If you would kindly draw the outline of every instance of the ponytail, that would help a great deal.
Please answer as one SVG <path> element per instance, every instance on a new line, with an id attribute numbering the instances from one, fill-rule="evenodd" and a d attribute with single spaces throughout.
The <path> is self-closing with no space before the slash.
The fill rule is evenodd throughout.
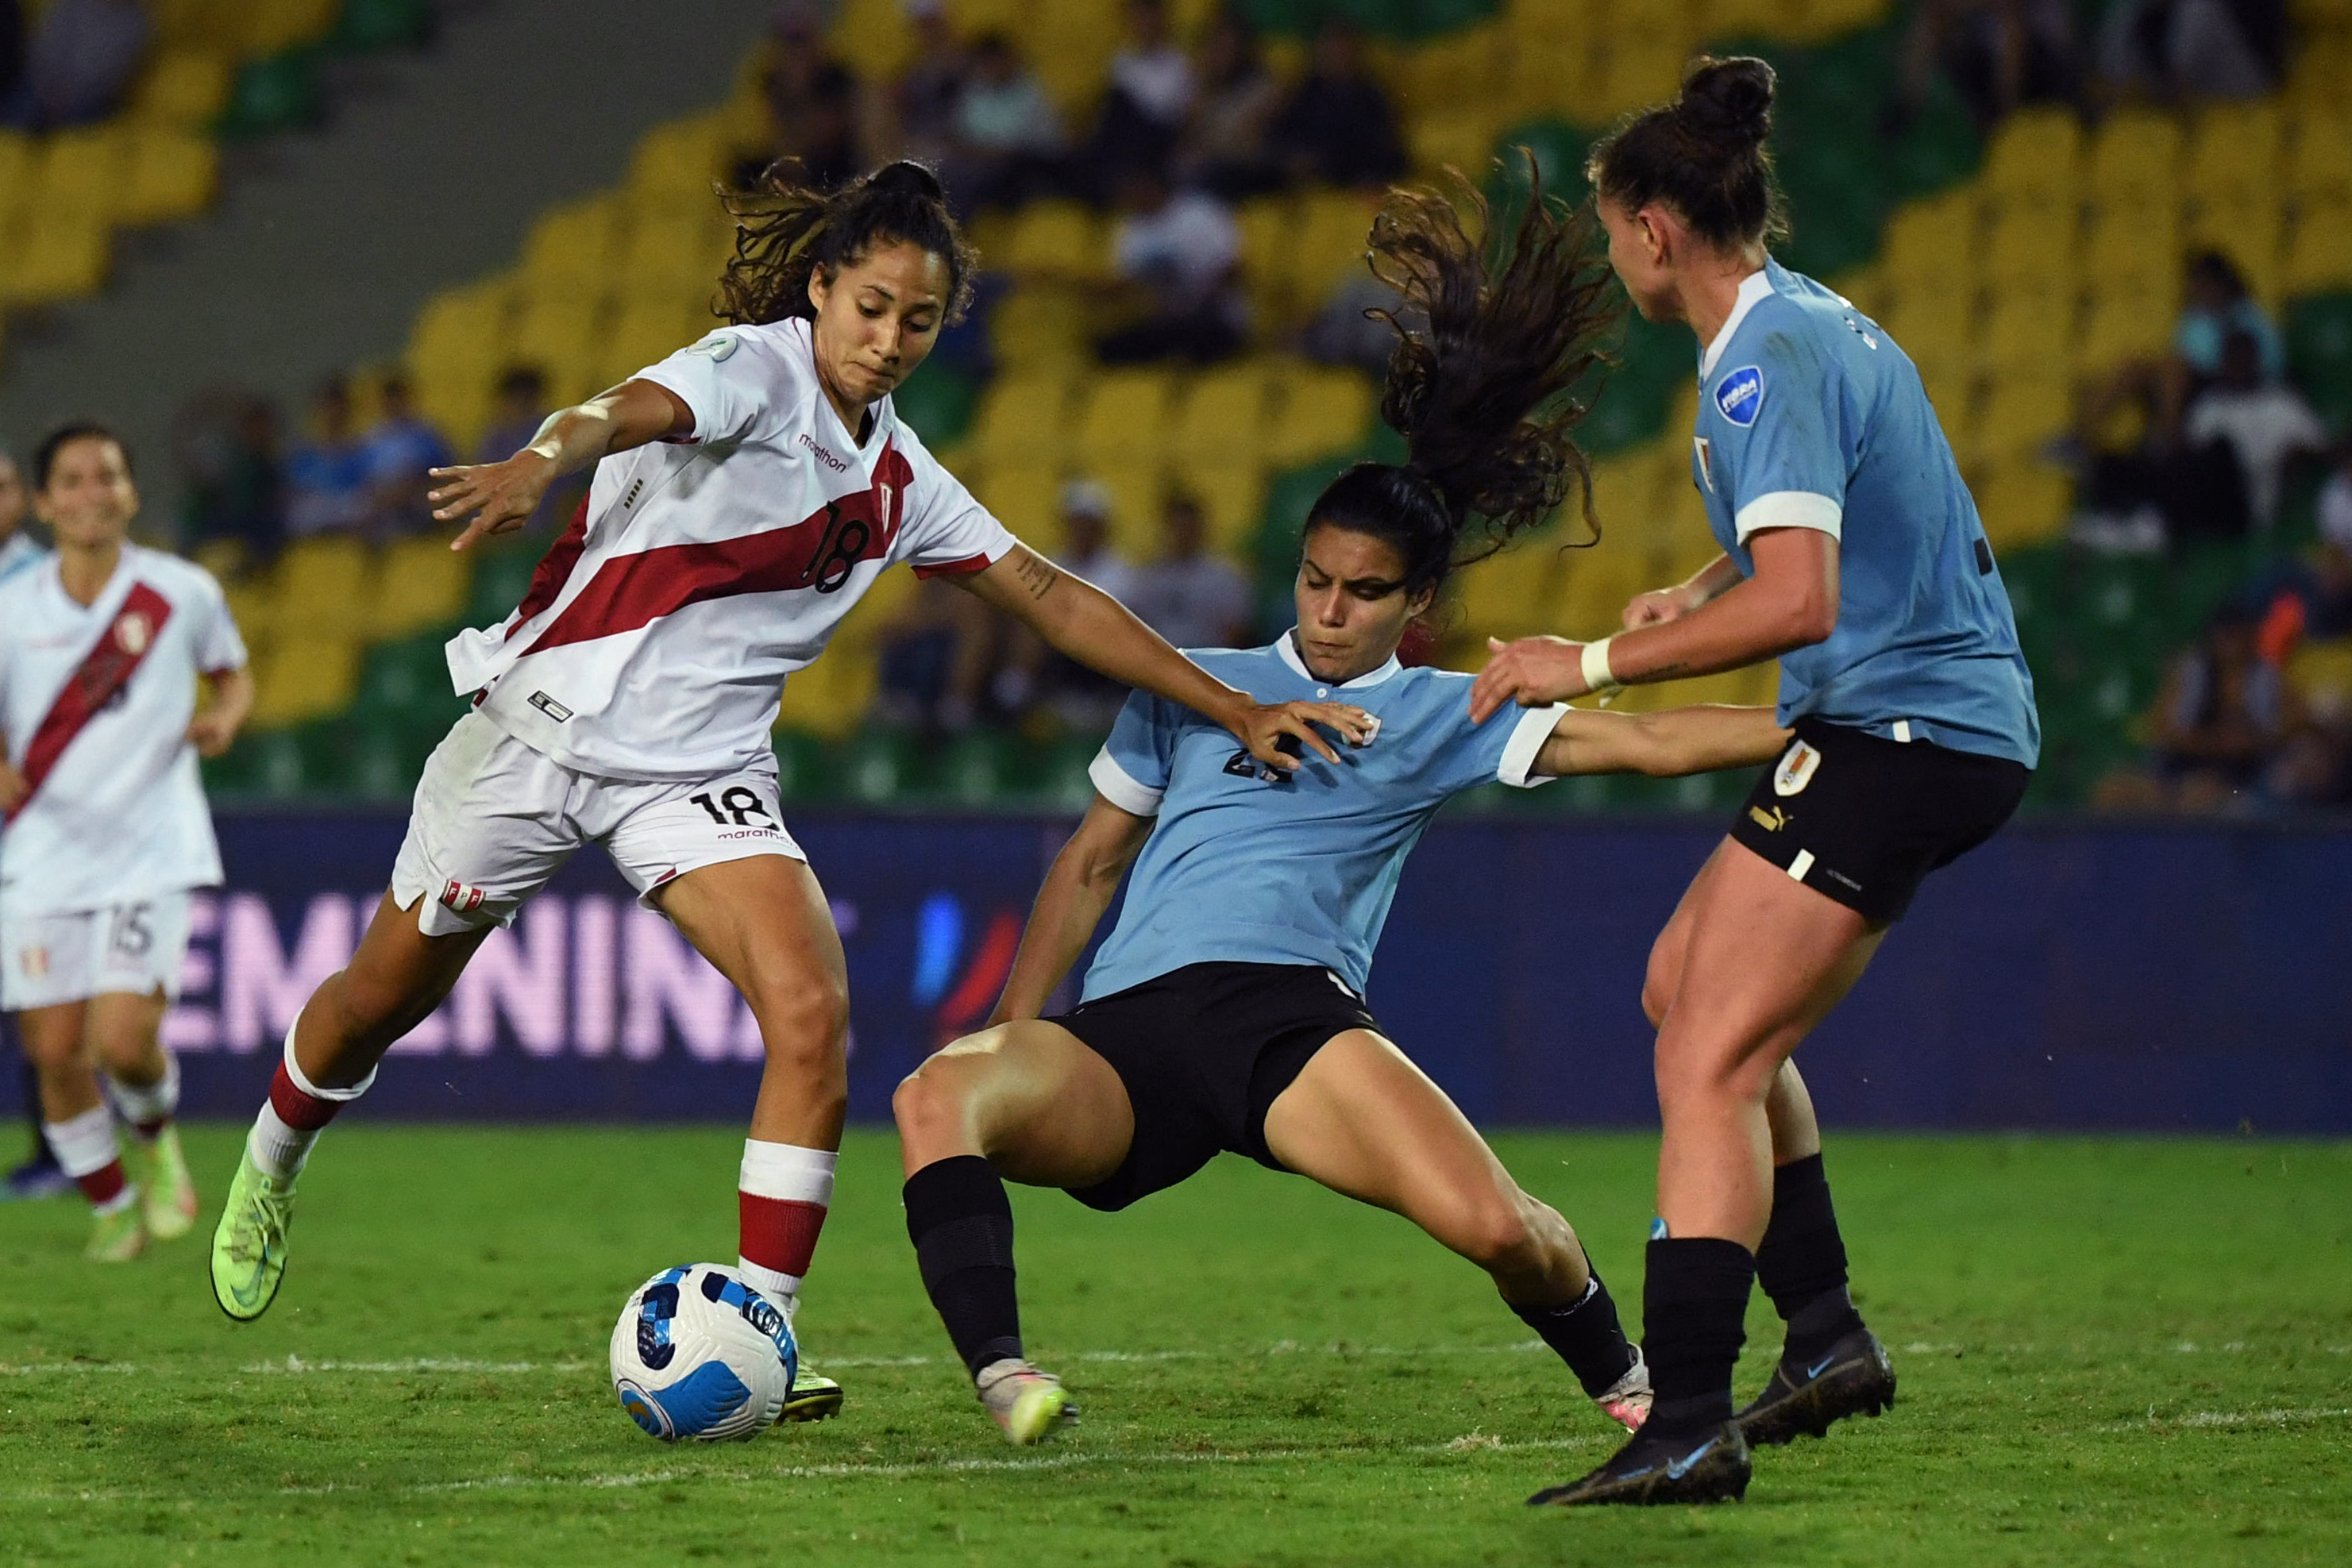
<path id="1" fill-rule="evenodd" d="M 814 316 L 808 287 L 813 276 L 831 277 L 882 244 L 908 243 L 942 258 L 949 274 L 947 320 L 959 320 L 970 300 L 976 259 L 949 210 L 943 187 L 935 173 L 920 163 L 901 159 L 828 193 L 796 183 L 786 160 L 771 165 L 748 190 L 722 190 L 719 199 L 736 223 L 735 252 L 721 278 L 719 313 L 733 324 L 756 324 Z"/>

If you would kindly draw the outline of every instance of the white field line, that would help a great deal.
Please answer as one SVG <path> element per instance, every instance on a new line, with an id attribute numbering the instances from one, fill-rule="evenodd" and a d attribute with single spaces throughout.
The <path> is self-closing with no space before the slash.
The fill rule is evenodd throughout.
<path id="1" fill-rule="evenodd" d="M 1105 1350 L 1075 1352 L 1059 1360 L 1091 1363 L 1157 1363 L 1297 1354 L 1354 1357 L 1425 1358 L 1537 1353 L 1546 1348 L 1538 1339 L 1505 1344 L 1418 1347 L 1360 1346 L 1339 1343 L 1307 1345 L 1286 1340 L 1258 1348 L 1141 1351 Z M 572 1373 L 591 1370 L 596 1364 L 585 1361 L 534 1362 L 433 1358 L 369 1361 L 312 1360 L 291 1354 L 282 1362 L 248 1363 L 238 1370 L 261 1375 L 466 1373 Z M 811 1370 L 907 1367 L 946 1364 L 952 1358 L 942 1355 L 809 1357 Z M 40 1367 L 0 1368 L 0 1372 L 98 1370 L 139 1370 L 121 1364 L 59 1364 Z"/>
<path id="2" fill-rule="evenodd" d="M 1612 1442 L 1605 1432 L 1575 1438 L 1505 1441 L 1474 1431 L 1443 1443 L 1392 1449 L 1364 1446 L 1307 1446 L 1197 1452 L 1093 1452 L 1066 1450 L 1050 1455 L 892 1463 L 845 1463 L 763 1467 L 733 1472 L 705 1472 L 664 1467 L 648 1470 L 574 1475 L 501 1474 L 442 1481 L 382 1485 L 331 1484 L 260 1489 L 251 1495 L 309 1497 L 340 1494 L 417 1495 L 530 1489 L 612 1490 L 675 1483 L 771 1484 L 779 1479 L 900 1479 L 929 1476 L 1046 1472 L 1086 1468 L 1263 1464 L 1361 1457 L 1438 1457 L 1605 1448 Z M 5 1502 L 79 1501 L 154 1502 L 173 1500 L 179 1494 L 104 1489 L 31 1490 L 0 1493 Z"/>
<path id="3" fill-rule="evenodd" d="M 2145 1420 L 2108 1425 L 2100 1430 L 2143 1432 L 2170 1428 L 2209 1428 L 2235 1429 L 2257 1427 L 2291 1427 L 2352 1418 L 2352 1407 L 2328 1407 L 2300 1409 L 2274 1408 L 2254 1410 L 2195 1412 L 2178 1416 L 2159 1416 L 2152 1409 Z"/>

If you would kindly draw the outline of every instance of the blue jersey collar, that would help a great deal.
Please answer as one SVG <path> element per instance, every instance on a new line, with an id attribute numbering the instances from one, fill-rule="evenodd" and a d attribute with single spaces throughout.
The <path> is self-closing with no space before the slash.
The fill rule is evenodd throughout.
<path id="1" fill-rule="evenodd" d="M 1378 686 L 1400 673 L 1402 667 L 1399 660 L 1392 654 L 1384 664 L 1371 671 L 1340 685 L 1339 690 L 1357 690 Z M 1299 675 L 1318 685 L 1325 684 L 1306 666 L 1295 645 L 1296 628 L 1278 638 L 1276 647 L 1282 660 Z"/>
<path id="2" fill-rule="evenodd" d="M 1764 267 L 1743 280 L 1738 291 L 1733 309 L 1714 339 L 1705 349 L 1699 369 L 1699 378 L 1703 382 L 1713 372 L 1722 354 L 1745 318 L 1757 304 L 1776 291 L 1775 273 L 1779 270 L 1777 264 L 1768 258 Z"/>

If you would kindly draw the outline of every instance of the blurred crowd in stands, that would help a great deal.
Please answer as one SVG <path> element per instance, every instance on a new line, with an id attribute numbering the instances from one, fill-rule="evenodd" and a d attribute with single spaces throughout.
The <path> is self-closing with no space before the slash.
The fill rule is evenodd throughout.
<path id="1" fill-rule="evenodd" d="M 0 126 L 26 131 L 68 129 L 101 120 L 120 108 L 146 55 L 152 30 L 146 0 L 50 0 L 29 26 L 21 0 L 0 0 Z"/>

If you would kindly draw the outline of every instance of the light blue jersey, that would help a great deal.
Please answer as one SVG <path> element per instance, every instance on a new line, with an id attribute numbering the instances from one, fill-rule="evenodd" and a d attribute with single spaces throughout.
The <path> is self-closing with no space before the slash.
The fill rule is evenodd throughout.
<path id="1" fill-rule="evenodd" d="M 1702 358 L 1693 470 L 1715 536 L 1745 575 L 1755 570 L 1746 542 L 1759 528 L 1812 527 L 1840 538 L 1840 601 L 1836 631 L 1823 643 L 1782 655 L 1779 714 L 1784 726 L 1803 716 L 1903 741 L 1921 741 L 2035 765 L 2041 738 L 2031 675 L 2021 651 L 2012 612 L 1972 500 L 1914 365 L 1878 326 L 1820 284 L 1770 262 L 1742 284 L 1735 310 Z"/>
<path id="2" fill-rule="evenodd" d="M 1493 780 L 1523 787 L 1545 781 L 1529 772 L 1563 709 L 1507 710 L 1477 726 L 1469 718 L 1470 675 L 1389 663 L 1336 688 L 1311 676 L 1286 635 L 1268 648 L 1190 652 L 1213 675 L 1265 703 L 1324 699 L 1360 706 L 1380 722 L 1376 737 L 1333 765 L 1309 751 L 1294 775 L 1262 768 L 1227 731 L 1188 708 L 1138 691 L 1129 698 L 1090 773 L 1097 790 L 1115 807 L 1159 819 L 1134 867 L 1121 915 L 1087 973 L 1082 997 L 1091 1001 L 1192 964 L 1213 961 L 1323 966 L 1360 996 L 1404 862 L 1436 810 L 1454 794 Z"/>

